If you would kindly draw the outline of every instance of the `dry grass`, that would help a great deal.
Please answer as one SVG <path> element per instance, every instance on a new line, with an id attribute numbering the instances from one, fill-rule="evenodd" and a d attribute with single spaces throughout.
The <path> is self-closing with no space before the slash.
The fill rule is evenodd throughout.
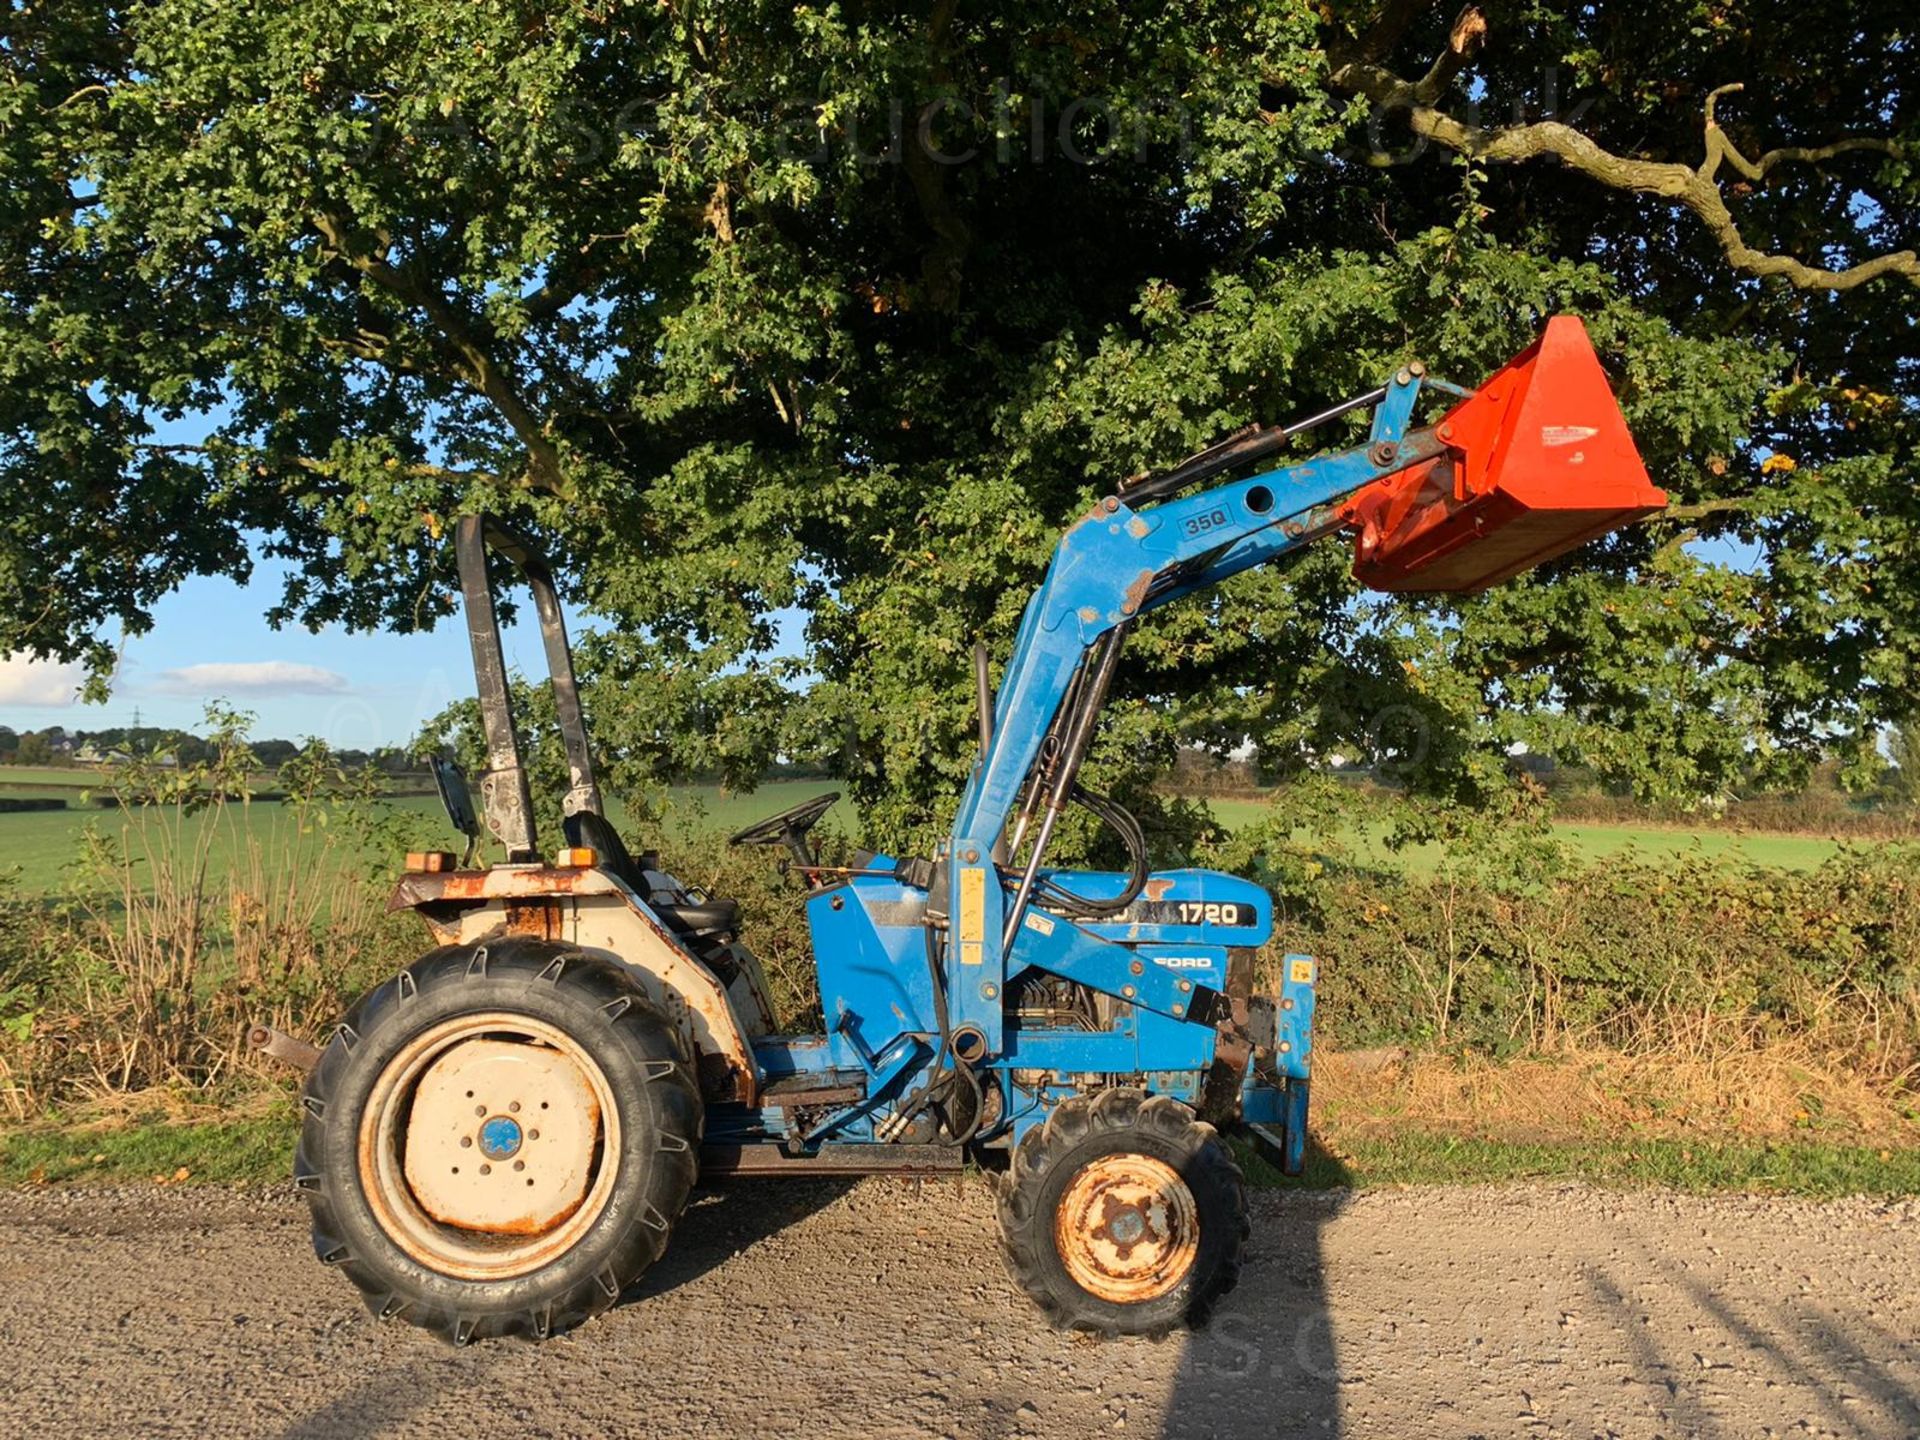
<path id="1" fill-rule="evenodd" d="M 1408 1129 L 1521 1142 L 1582 1141 L 1631 1137 L 1801 1139 L 1906 1146 L 1920 1145 L 1920 1101 L 1849 1068 L 1838 1067 L 1801 1042 L 1787 1041 L 1754 1048 L 1729 1048 L 1708 1055 L 1668 1051 L 1635 1055 L 1606 1049 L 1572 1048 L 1550 1055 L 1495 1060 L 1480 1056 L 1394 1051 L 1317 1053 L 1314 1100 L 1331 1135 L 1369 1136 Z"/>
<path id="2" fill-rule="evenodd" d="M 243 1040 L 249 1025 L 263 1021 L 302 1036 L 316 1036 L 339 1015 L 375 969 L 391 962 L 395 927 L 383 911 L 381 890 L 356 862 L 365 840 L 352 824 L 359 793 L 330 789 L 318 756 L 305 790 L 264 818 L 253 813 L 242 778 L 251 756 L 231 734 L 213 762 L 181 771 L 150 770 L 115 788 L 120 807 L 114 831 L 89 830 L 85 856 L 59 900 L 48 904 L 13 902 L 8 914 L 18 932 L 0 970 L 0 991 L 10 1013 L 0 1031 L 0 1117 L 19 1121 L 72 1105 L 107 1114 L 124 1101 L 147 1113 L 157 1095 L 227 1093 L 236 1077 L 255 1083 L 267 1073 Z M 212 863 L 224 846 L 228 864 Z"/>
<path id="3" fill-rule="evenodd" d="M 280 1065 L 261 1070 L 279 1083 L 271 1085 L 240 1084 L 221 1086 L 217 1092 L 177 1085 L 161 1086 L 135 1091 L 102 1093 L 62 1113 L 60 1131 L 76 1136 L 103 1135 L 156 1126 L 178 1127 L 205 1124 L 211 1121 L 242 1123 L 285 1113 L 289 1102 L 285 1081 L 295 1073 Z"/>
<path id="4" fill-rule="evenodd" d="M 380 896 L 337 862 L 338 833 L 311 826 L 299 810 L 272 826 L 247 829 L 244 817 L 222 817 L 185 836 L 177 835 L 179 812 L 138 813 L 126 849 L 101 849 L 94 857 L 99 884 L 64 919 L 61 941 L 79 985 L 67 1014 L 48 1016 L 38 1030 L 56 1046 L 62 1098 L 90 1099 L 169 1086 L 211 1087 L 238 1073 L 257 1071 L 260 1063 L 243 1044 L 248 1025 L 263 1021 L 301 1035 L 314 1033 L 344 1010 L 363 958 L 377 943 L 381 925 Z M 242 830 L 242 861 L 218 884 L 210 879 L 205 861 L 206 838 L 229 818 Z"/>

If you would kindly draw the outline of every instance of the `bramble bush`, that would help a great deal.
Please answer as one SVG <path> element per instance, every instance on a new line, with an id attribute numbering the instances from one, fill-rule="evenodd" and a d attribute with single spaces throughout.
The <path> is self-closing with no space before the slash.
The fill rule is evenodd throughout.
<path id="1" fill-rule="evenodd" d="M 1351 797 L 1307 786 L 1289 816 L 1210 840 L 1191 858 L 1249 875 L 1276 895 L 1277 935 L 1261 958 L 1263 983 L 1276 984 L 1280 955 L 1301 950 L 1321 957 L 1318 1023 L 1324 1045 L 1337 1049 L 1392 1045 L 1469 1049 L 1498 1059 L 1589 1046 L 1651 1056 L 1684 1051 L 1694 1057 L 1792 1042 L 1889 1090 L 1911 1088 L 1920 1071 L 1920 845 L 1848 846 L 1815 870 L 1766 869 L 1721 858 L 1579 860 L 1554 838 L 1537 810 L 1498 811 L 1397 806 L 1392 824 L 1399 840 L 1442 841 L 1441 860 L 1430 875 L 1367 867 L 1322 836 L 1336 834 Z M 749 941 L 767 964 L 785 1025 L 818 1024 L 809 942 L 799 890 L 756 853 L 730 852 L 716 840 L 696 843 L 669 858 L 682 879 L 740 899 Z"/>
<path id="2" fill-rule="evenodd" d="M 1887 1088 L 1910 1088 L 1920 1072 L 1920 845 L 1848 846 L 1814 870 L 1767 869 L 1699 856 L 1664 862 L 1631 858 L 1538 865 L 1556 847 L 1536 840 L 1529 864 L 1515 865 L 1510 843 L 1455 846 L 1431 876 L 1335 868 L 1312 878 L 1312 894 L 1301 897 L 1299 869 L 1258 860 L 1250 867 L 1282 895 L 1280 931 L 1263 961 L 1270 971 L 1288 950 L 1322 957 L 1318 1018 L 1324 1043 L 1339 1049 L 1389 1045 L 1456 1047 L 1502 1058 L 1592 1046 L 1635 1054 L 1721 1054 L 1790 1040 Z"/>

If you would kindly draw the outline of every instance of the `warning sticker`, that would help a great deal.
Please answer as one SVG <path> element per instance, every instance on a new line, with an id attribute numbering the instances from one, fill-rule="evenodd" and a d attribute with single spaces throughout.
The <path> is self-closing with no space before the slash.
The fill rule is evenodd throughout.
<path id="1" fill-rule="evenodd" d="M 1599 434 L 1597 427 L 1562 425 L 1542 426 L 1541 433 L 1541 443 L 1548 447 L 1559 447 L 1578 443 Z"/>
<path id="2" fill-rule="evenodd" d="M 1312 984 L 1314 979 L 1314 962 L 1311 958 L 1297 957 L 1291 961 L 1289 977 L 1291 983 L 1300 984 Z"/>
<path id="3" fill-rule="evenodd" d="M 959 934 L 961 963 L 965 965 L 983 964 L 983 944 L 985 928 L 985 871 L 978 868 L 964 868 L 960 874 Z"/>

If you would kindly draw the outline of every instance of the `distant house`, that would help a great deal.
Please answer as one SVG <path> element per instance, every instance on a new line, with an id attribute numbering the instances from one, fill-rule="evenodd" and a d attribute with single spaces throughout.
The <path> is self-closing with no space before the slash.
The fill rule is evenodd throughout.
<path id="1" fill-rule="evenodd" d="M 56 757 L 67 758 L 71 757 L 75 749 L 75 743 L 70 736 L 62 734 L 50 737 L 48 742 L 50 750 Z"/>

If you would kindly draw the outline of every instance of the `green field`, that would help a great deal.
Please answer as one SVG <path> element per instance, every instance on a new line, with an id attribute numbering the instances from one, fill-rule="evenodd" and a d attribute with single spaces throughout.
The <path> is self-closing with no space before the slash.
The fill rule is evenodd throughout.
<path id="1" fill-rule="evenodd" d="M 1689 830 L 1667 825 L 1626 826 L 1570 822 L 1555 824 L 1554 833 L 1582 859 L 1599 859 L 1630 852 L 1643 859 L 1676 858 L 1691 854 L 1710 859 L 1733 859 L 1764 867 L 1813 868 L 1835 853 L 1841 842 L 1819 835 L 1736 831 L 1720 829 Z M 1430 872 L 1439 862 L 1441 847 L 1431 845 L 1410 846 L 1396 853 L 1387 848 L 1381 831 L 1356 828 L 1345 833 L 1340 840 L 1359 863 L 1422 873 Z M 1261 818 L 1270 811 L 1267 801 L 1251 798 L 1213 798 L 1208 803 L 1221 822 L 1232 830 Z"/>
<path id="2" fill-rule="evenodd" d="M 56 890 L 81 853 L 83 832 L 89 826 L 137 851 L 139 819 L 130 819 L 114 809 L 80 804 L 81 790 L 98 778 L 81 770 L 5 771 L 0 776 L 21 775 L 37 782 L 49 777 L 71 777 L 66 785 L 38 783 L 31 789 L 0 790 L 0 795 L 50 794 L 70 797 L 68 810 L 0 814 L 0 873 L 17 872 L 16 885 L 23 894 L 43 894 Z M 748 793 L 730 793 L 715 785 L 672 786 L 660 835 L 630 837 L 671 850 L 674 841 L 691 833 L 728 832 L 832 788 L 823 782 L 775 781 Z M 228 872 L 245 853 L 249 837 L 270 852 L 292 843 L 298 823 L 294 810 L 271 801 L 245 808 L 231 806 L 219 817 L 201 816 L 184 822 L 189 840 L 211 825 L 217 827 L 209 853 L 211 872 L 216 878 Z M 384 802 L 390 813 L 405 823 L 395 840 L 458 849 L 458 837 L 444 819 L 437 797 L 411 794 Z M 624 830 L 632 830 L 617 805 L 614 817 Z"/>
<path id="3" fill-rule="evenodd" d="M 22 893 L 47 893 L 57 888 L 80 852 L 82 831 L 90 824 L 109 836 L 126 836 L 129 822 L 116 811 L 81 803 L 81 795 L 100 780 L 93 772 L 76 769 L 32 769 L 0 768 L 0 795 L 55 795 L 70 799 L 66 811 L 0 814 L 0 873 L 16 869 Z M 1769 867 L 1811 868 L 1833 854 L 1840 843 L 1822 836 L 1569 823 L 1554 828 L 1581 858 L 1594 859 L 1631 852 L 1645 859 L 1676 858 L 1691 854 L 1710 859 L 1732 859 Z M 670 851 L 676 840 L 695 833 L 728 832 L 833 787 L 823 781 L 777 781 L 740 794 L 710 784 L 672 787 L 659 835 L 634 837 Z M 245 850 L 248 836 L 270 848 L 286 845 L 294 829 L 294 814 L 285 806 L 270 802 L 231 808 L 217 821 L 195 820 L 190 825 L 219 824 L 211 855 L 215 875 L 224 873 Z M 1432 871 L 1442 855 L 1438 846 L 1415 846 L 1395 853 L 1386 846 L 1380 831 L 1356 827 L 1340 837 L 1340 847 L 1359 864 L 1420 874 Z M 441 818 L 437 798 L 411 795 L 386 801 L 392 815 L 405 818 L 411 843 L 456 846 L 456 838 Z M 1234 829 L 1266 814 L 1267 801 L 1218 797 L 1209 802 L 1222 823 Z M 834 818 L 858 839 L 857 815 L 844 803 Z M 631 829 L 616 807 L 616 821 Z"/>

